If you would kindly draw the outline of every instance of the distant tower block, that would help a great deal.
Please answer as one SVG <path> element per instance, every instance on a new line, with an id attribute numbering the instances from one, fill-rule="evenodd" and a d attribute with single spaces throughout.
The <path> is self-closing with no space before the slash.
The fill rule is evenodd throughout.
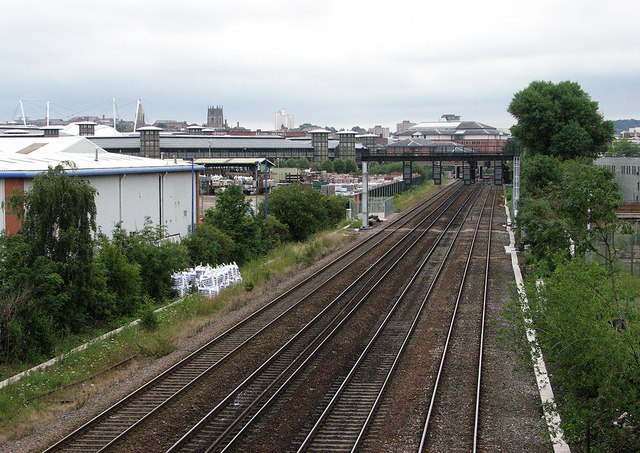
<path id="1" fill-rule="evenodd" d="M 322 129 L 316 129 L 308 132 L 311 136 L 312 147 L 314 148 L 314 162 L 322 162 L 328 159 L 328 141 L 329 131 Z"/>
<path id="2" fill-rule="evenodd" d="M 145 126 L 138 129 L 140 136 L 140 155 L 146 157 L 159 159 L 161 158 L 160 145 L 160 136 L 159 134 L 162 129 L 154 126 Z"/>
<path id="3" fill-rule="evenodd" d="M 295 127 L 294 122 L 294 117 L 288 113 L 286 109 L 281 109 L 275 113 L 275 130 L 288 129 L 292 129 Z"/>
<path id="4" fill-rule="evenodd" d="M 339 140 L 339 157 L 345 159 L 351 159 L 355 160 L 356 156 L 356 150 L 355 152 L 356 144 L 356 132 L 351 130 L 347 131 L 341 131 L 337 133 Z"/>
<path id="5" fill-rule="evenodd" d="M 224 128 L 225 124 L 223 112 L 223 106 L 209 106 L 207 116 L 207 128 Z"/>

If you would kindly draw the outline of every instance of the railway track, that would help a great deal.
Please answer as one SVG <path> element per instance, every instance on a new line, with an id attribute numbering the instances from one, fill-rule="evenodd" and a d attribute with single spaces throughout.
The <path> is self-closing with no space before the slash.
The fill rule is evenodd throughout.
<path id="1" fill-rule="evenodd" d="M 338 289 L 331 291 L 327 287 L 343 288 L 345 275 L 352 280 L 351 274 L 364 274 L 372 257 L 385 256 L 391 261 L 393 254 L 388 251 L 400 242 L 399 237 L 414 235 L 421 225 L 426 229 L 425 224 L 430 217 L 433 223 L 442 213 L 446 205 L 454 202 L 456 194 L 462 190 L 460 186 L 455 186 L 424 203 L 411 215 L 393 223 L 373 235 L 361 244 L 353 247 L 326 265 L 318 272 L 281 295 L 249 317 L 210 342 L 52 446 L 46 451 L 100 451 L 113 446 L 138 426 L 210 373 L 214 368 L 219 367 L 269 329 L 275 330 L 274 325 L 286 319 L 290 322 L 302 305 L 313 305 L 309 302 L 316 295 L 316 306 L 321 308 L 326 302 L 327 294 L 333 298 Z M 386 264 L 379 259 L 376 263 L 383 268 Z M 325 297 L 318 297 L 319 292 Z"/>
<path id="2" fill-rule="evenodd" d="M 391 255 L 392 261 L 385 261 L 371 268 L 376 270 L 367 278 L 367 285 L 361 287 L 356 294 L 337 298 L 333 301 L 340 309 L 334 314 L 316 318 L 318 322 L 310 325 L 296 336 L 280 351 L 259 367 L 251 377 L 227 396 L 223 402 L 211 411 L 177 442 L 168 451 L 224 451 L 229 449 L 254 422 L 265 408 L 283 393 L 295 381 L 312 359 L 354 318 L 359 317 L 365 303 L 369 301 L 373 293 L 403 261 L 430 229 L 419 224 L 405 236 L 405 247 L 396 247 Z"/>
<path id="3" fill-rule="evenodd" d="M 430 259 L 431 253 L 426 256 L 393 307 L 328 404 L 298 449 L 298 451 L 353 451 L 359 447 L 374 418 L 382 399 L 386 386 L 392 378 L 397 365 L 413 332 L 418 326 L 423 308 L 428 301 L 433 288 L 451 254 L 454 245 L 471 210 L 469 209 L 463 215 L 462 220 L 455 229 L 455 234 L 447 241 L 443 241 L 446 229 L 433 247 L 440 246 L 443 252 L 431 265 L 431 281 L 425 294 L 421 297 L 422 290 L 414 286 Z M 453 218 L 448 227 L 453 226 Z"/>
<path id="4" fill-rule="evenodd" d="M 491 211 L 495 205 L 495 191 L 486 188 L 462 225 L 454 223 L 448 232 L 443 230 L 445 240 L 434 249 L 431 257 L 425 256 L 426 264 L 407 284 L 402 292 L 389 298 L 397 302 L 374 329 L 379 335 L 368 337 L 366 346 L 350 360 L 349 366 L 334 373 L 325 356 L 336 357 L 330 353 L 319 359 L 315 366 L 322 371 L 316 373 L 310 372 L 300 379 L 298 389 L 288 390 L 244 436 L 238 435 L 234 443 L 222 451 L 413 451 L 418 450 L 423 426 L 419 421 L 411 432 L 412 422 L 405 425 L 404 417 L 410 418 L 422 404 L 428 406 L 433 377 L 437 370 L 438 361 L 452 316 L 452 301 L 462 288 L 462 298 L 469 298 L 479 292 L 485 306 L 488 290 L 486 280 L 489 270 L 486 250 L 490 250 Z M 413 384 L 404 376 L 417 367 L 424 368 L 421 379 L 425 388 L 413 393 L 413 400 L 397 399 L 409 403 L 404 406 L 393 401 L 400 413 L 392 413 L 386 387 L 393 385 L 408 394 Z M 439 445 L 428 443 L 424 451 L 468 451 L 472 449 L 473 435 L 467 436 L 466 429 L 452 434 Z M 319 392 L 315 402 L 305 401 L 305 394 L 321 386 L 324 372 L 337 377 Z M 289 433 L 271 433 L 278 423 L 290 423 L 291 419 L 311 420 L 305 424 L 295 422 Z M 467 326 L 468 321 L 460 308 L 454 324 Z M 402 444 L 389 447 L 386 442 L 389 433 L 395 438 L 402 438 Z M 459 437 L 464 438 L 464 448 L 450 441 Z M 469 401 L 479 400 L 481 394 L 472 392 Z M 477 268 L 483 269 L 479 285 L 475 283 L 478 277 Z M 411 342 L 414 350 L 410 353 L 406 351 Z M 450 406 L 453 413 L 458 412 L 458 406 Z M 437 397 L 441 400 L 443 392 L 441 387 Z M 464 347 L 467 354 L 472 346 Z"/>
<path id="5" fill-rule="evenodd" d="M 478 448 L 478 439 L 480 423 L 479 413 L 480 409 L 484 339 L 491 255 L 491 238 L 496 194 L 494 189 L 492 194 L 488 193 L 476 226 L 465 265 L 462 283 L 459 288 L 434 384 L 422 432 L 419 451 L 439 451 L 445 449 L 476 452 Z M 491 194 L 491 202 L 487 203 Z"/>

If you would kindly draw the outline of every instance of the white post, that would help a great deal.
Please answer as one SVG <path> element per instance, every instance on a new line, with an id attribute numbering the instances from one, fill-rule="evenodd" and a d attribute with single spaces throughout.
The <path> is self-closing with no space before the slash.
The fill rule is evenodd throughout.
<path id="1" fill-rule="evenodd" d="M 23 100 L 21 99 L 20 98 L 19 103 L 21 110 L 23 122 L 23 125 L 26 126 L 26 116 L 25 116 Z"/>
<path id="2" fill-rule="evenodd" d="M 117 118 L 116 104 L 116 100 L 117 99 L 113 98 L 113 128 L 116 129 L 117 129 L 116 116 Z"/>
<path id="3" fill-rule="evenodd" d="M 362 228 L 369 228 L 369 224 L 368 196 L 368 164 L 365 160 L 362 163 L 362 173 L 363 177 L 362 194 Z"/>
<path id="4" fill-rule="evenodd" d="M 50 124 L 50 103 L 51 102 L 47 101 L 46 106 L 46 126 L 48 127 Z"/>

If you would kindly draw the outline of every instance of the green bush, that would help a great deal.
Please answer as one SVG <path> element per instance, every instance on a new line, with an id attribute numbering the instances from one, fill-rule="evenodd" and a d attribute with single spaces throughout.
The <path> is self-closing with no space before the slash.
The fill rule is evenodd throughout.
<path id="1" fill-rule="evenodd" d="M 291 237 L 288 226 L 280 221 L 276 216 L 272 215 L 267 219 L 265 219 L 260 215 L 257 220 L 261 230 L 262 242 L 262 253 L 264 254 L 284 243 L 290 240 Z M 264 209 L 264 203 L 261 209 Z"/>
<path id="2" fill-rule="evenodd" d="M 194 265 L 204 263 L 214 266 L 221 263 L 227 263 L 235 260 L 235 251 L 236 245 L 233 239 L 227 234 L 214 226 L 210 221 L 206 221 L 196 226 L 194 232 L 190 233 L 182 242 L 187 248 L 190 262 Z"/>
<path id="3" fill-rule="evenodd" d="M 204 221 L 229 235 L 235 244 L 234 253 L 234 261 L 240 264 L 244 263 L 261 255 L 263 250 L 261 230 L 257 220 L 251 214 L 251 208 L 240 187 L 235 185 L 227 188 L 218 198 L 215 209 L 208 210 L 205 215 Z"/>
<path id="4" fill-rule="evenodd" d="M 135 262 L 129 262 L 122 248 L 102 237 L 96 258 L 96 264 L 99 268 L 98 274 L 103 274 L 106 286 L 113 299 L 114 308 L 110 314 L 112 316 L 131 315 L 140 307 L 142 287 L 141 265 Z M 101 319 L 109 319 L 106 315 Z"/>
<path id="5" fill-rule="evenodd" d="M 139 353 L 145 356 L 153 358 L 159 358 L 169 354 L 175 350 L 175 345 L 170 338 L 157 332 L 153 332 L 136 343 L 138 347 Z"/>
<path id="6" fill-rule="evenodd" d="M 279 187 L 271 192 L 269 200 L 269 215 L 274 215 L 277 219 L 288 227 L 292 239 L 296 241 L 302 241 L 317 232 L 330 227 L 334 227 L 344 218 L 346 205 L 345 199 L 341 197 L 328 197 L 310 187 L 297 184 L 292 186 Z"/>
<path id="7" fill-rule="evenodd" d="M 157 314 L 151 306 L 147 306 L 141 314 L 140 319 L 140 325 L 143 330 L 148 331 L 153 331 L 157 329 L 160 323 Z"/>
<path id="8" fill-rule="evenodd" d="M 139 265 L 142 285 L 142 295 L 148 295 L 158 302 L 170 298 L 173 292 L 171 286 L 171 274 L 177 270 L 187 268 L 189 264 L 189 256 L 187 247 L 183 244 L 179 244 L 160 241 L 164 235 L 163 229 L 159 227 L 153 227 L 149 219 L 142 231 L 130 235 L 118 225 L 114 231 L 112 240 L 115 245 L 121 248 L 129 263 L 135 263 Z"/>

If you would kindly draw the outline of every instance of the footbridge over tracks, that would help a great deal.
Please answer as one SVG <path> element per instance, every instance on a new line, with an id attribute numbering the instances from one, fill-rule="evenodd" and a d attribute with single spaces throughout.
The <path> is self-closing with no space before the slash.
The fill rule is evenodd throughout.
<path id="1" fill-rule="evenodd" d="M 432 162 L 434 183 L 440 184 L 442 177 L 442 163 L 454 163 L 456 168 L 456 177 L 462 177 L 466 186 L 475 183 L 476 176 L 482 178 L 482 168 L 493 168 L 494 184 L 502 185 L 506 176 L 505 167 L 507 162 L 517 156 L 517 152 L 514 147 L 506 146 L 502 143 L 498 144 L 492 140 L 491 144 L 483 145 L 480 140 L 478 146 L 466 147 L 451 141 L 435 141 L 417 138 L 410 138 L 380 148 L 362 149 L 361 159 L 363 163 L 372 162 L 404 162 L 403 178 L 410 183 L 413 162 Z"/>

